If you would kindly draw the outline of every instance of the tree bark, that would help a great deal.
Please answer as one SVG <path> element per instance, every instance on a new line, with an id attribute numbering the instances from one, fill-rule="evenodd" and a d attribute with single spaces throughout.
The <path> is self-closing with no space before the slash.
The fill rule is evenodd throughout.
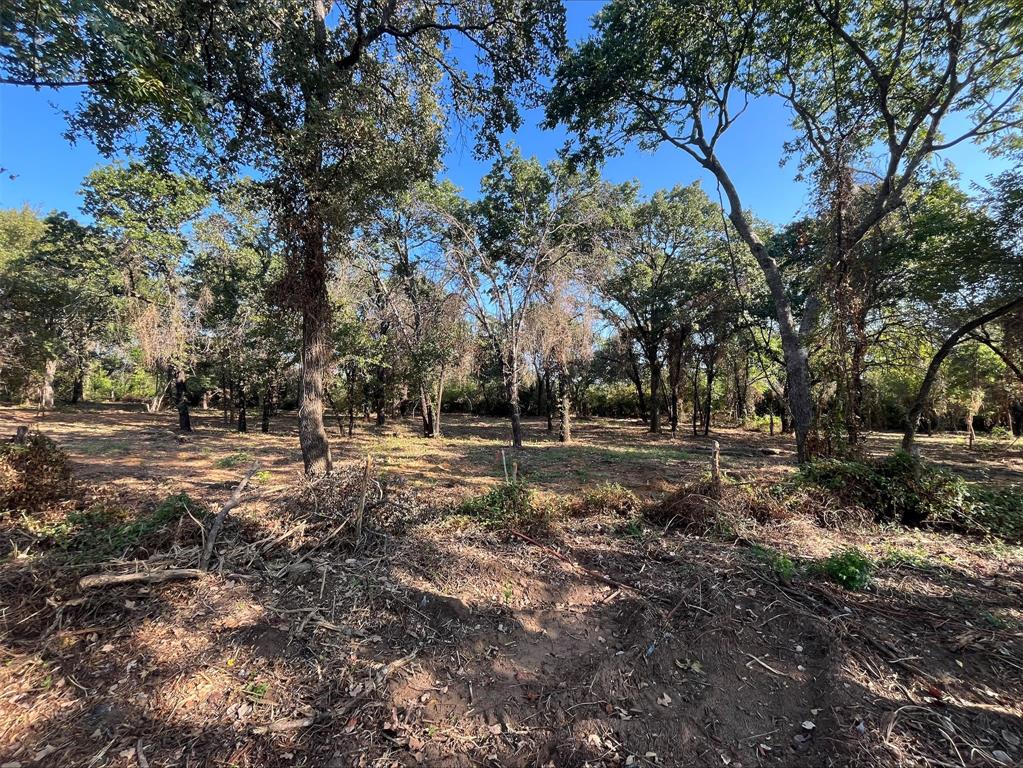
<path id="1" fill-rule="evenodd" d="M 240 382 L 238 389 L 239 405 L 237 429 L 238 432 L 247 432 L 247 393 L 246 395 L 244 384 Z"/>
<path id="2" fill-rule="evenodd" d="M 503 358 L 504 375 L 512 429 L 512 446 L 517 449 L 522 449 L 521 418 L 521 409 L 519 399 L 519 380 L 518 361 L 514 353 L 508 353 Z"/>
<path id="3" fill-rule="evenodd" d="M 963 325 L 948 337 L 931 360 L 921 385 L 908 412 L 907 423 L 901 446 L 902 450 L 911 454 L 920 419 L 924 411 L 941 365 L 954 348 L 970 333 L 980 327 L 1018 308 L 1023 306 L 1023 297 L 1019 297 L 984 314 Z"/>
<path id="4" fill-rule="evenodd" d="M 648 422 L 648 413 L 643 386 L 638 363 L 629 341 L 627 352 L 629 359 L 630 366 L 629 370 L 631 375 L 632 380 L 636 388 L 641 418 L 644 422 Z"/>
<path id="5" fill-rule="evenodd" d="M 306 474 L 324 474 L 332 469 L 331 453 L 323 420 L 324 400 L 324 375 L 329 355 L 330 329 L 329 305 L 327 293 L 327 271 L 323 223 L 315 206 L 311 205 L 303 225 L 303 285 L 302 306 L 303 320 L 301 393 L 299 411 L 299 437 Z"/>
<path id="6" fill-rule="evenodd" d="M 40 407 L 43 409 L 52 409 L 54 406 L 54 396 L 55 398 L 54 383 L 58 362 L 56 359 L 47 359 L 44 365 L 43 378 L 40 395 Z"/>
<path id="7" fill-rule="evenodd" d="M 810 459 L 808 438 L 813 424 L 813 406 L 811 396 L 808 351 L 799 328 L 796 323 L 779 265 L 746 217 L 737 190 L 724 168 L 710 149 L 707 159 L 701 163 L 718 179 L 729 201 L 729 219 L 753 255 L 765 277 L 775 309 L 784 356 L 787 377 L 790 411 L 795 432 L 798 463 L 804 463 Z"/>
<path id="8" fill-rule="evenodd" d="M 659 391 L 661 380 L 661 365 L 655 353 L 648 354 L 648 362 L 650 370 L 650 395 L 649 408 L 650 414 L 649 433 L 660 433 L 660 419 L 661 405 Z"/>
<path id="9" fill-rule="evenodd" d="M 570 443 L 572 439 L 571 410 L 571 398 L 569 373 L 566 367 L 562 367 L 559 373 L 559 416 L 560 422 L 559 441 L 563 443 Z"/>

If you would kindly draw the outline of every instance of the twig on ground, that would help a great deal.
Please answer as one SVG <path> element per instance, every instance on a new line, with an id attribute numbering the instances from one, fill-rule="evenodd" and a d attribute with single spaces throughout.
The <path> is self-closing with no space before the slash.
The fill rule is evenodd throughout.
<path id="1" fill-rule="evenodd" d="M 199 578 L 206 572 L 202 569 L 192 568 L 150 570 L 127 573 L 111 574 L 101 573 L 84 576 L 79 581 L 79 587 L 82 589 L 142 582 L 147 583 L 156 583 L 166 581 Z"/>
<path id="2" fill-rule="evenodd" d="M 241 502 L 241 497 L 250 479 L 259 468 L 258 463 L 254 463 L 238 485 L 237 485 L 228 501 L 223 506 L 211 523 L 199 565 L 200 569 L 207 570 L 212 557 L 215 544 L 221 528 L 229 512 Z"/>

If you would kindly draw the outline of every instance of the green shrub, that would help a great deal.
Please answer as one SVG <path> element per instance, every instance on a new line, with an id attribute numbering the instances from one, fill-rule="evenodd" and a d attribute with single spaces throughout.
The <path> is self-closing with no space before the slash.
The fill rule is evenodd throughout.
<path id="1" fill-rule="evenodd" d="M 39 433 L 29 435 L 24 443 L 0 443 L 0 511 L 20 510 L 31 513 L 37 512 L 54 502 L 67 498 L 71 491 L 72 479 L 67 455 L 53 440 Z"/>
<path id="2" fill-rule="evenodd" d="M 584 492 L 582 496 L 572 508 L 572 513 L 581 516 L 596 514 L 613 514 L 625 517 L 630 517 L 636 514 L 640 508 L 639 498 L 631 491 L 618 483 L 609 483 L 605 482 Z"/>
<path id="3" fill-rule="evenodd" d="M 951 519 L 962 510 L 968 494 L 967 482 L 959 476 L 923 462 L 918 462 L 903 451 L 890 456 L 865 462 L 833 459 L 813 461 L 800 468 L 800 481 L 829 490 L 844 501 L 866 508 L 880 521 L 896 521 L 915 526 L 930 518 Z"/>
<path id="4" fill-rule="evenodd" d="M 855 548 L 847 548 L 834 553 L 819 563 L 819 570 L 825 577 L 849 590 L 859 590 L 864 588 L 869 584 L 873 570 L 873 563 L 863 552 Z"/>
<path id="5" fill-rule="evenodd" d="M 797 573 L 796 563 L 790 557 L 771 547 L 754 543 L 751 547 L 751 551 L 755 558 L 769 566 L 781 582 L 789 582 Z"/>
<path id="6" fill-rule="evenodd" d="M 535 504 L 533 492 L 522 481 L 514 481 L 500 485 L 481 495 L 465 500 L 454 511 L 455 515 L 473 519 L 489 528 L 503 528 L 510 527 L 528 529 L 540 529 L 548 526 L 550 515 L 549 505 Z"/>
<path id="7" fill-rule="evenodd" d="M 1015 540 L 1023 540 L 1023 487 L 1017 486 L 992 487 L 975 484 L 968 487 L 966 501 L 960 514 L 949 520 L 950 524 L 968 531 L 991 535 L 996 535 Z"/>
<path id="8" fill-rule="evenodd" d="M 142 545 L 145 541 L 166 531 L 171 525 L 176 524 L 187 508 L 195 517 L 200 518 L 205 514 L 205 510 L 184 492 L 166 497 L 151 513 L 132 518 L 130 512 L 107 507 L 97 504 L 83 510 L 73 510 L 56 522 L 36 527 L 35 532 L 44 537 L 76 561 L 86 562 L 117 557 Z"/>

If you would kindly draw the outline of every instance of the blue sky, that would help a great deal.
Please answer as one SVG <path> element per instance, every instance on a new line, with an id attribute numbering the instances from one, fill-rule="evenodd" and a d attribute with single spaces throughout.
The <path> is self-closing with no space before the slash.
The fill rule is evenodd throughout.
<path id="1" fill-rule="evenodd" d="M 105 161 L 88 141 L 70 145 L 64 137 L 65 123 L 59 109 L 73 105 L 75 93 L 34 90 L 0 85 L 0 167 L 4 168 L 0 184 L 0 207 L 13 207 L 27 204 L 44 212 L 54 209 L 76 211 L 80 202 L 76 193 L 85 174 Z M 795 164 L 779 167 L 782 145 L 791 134 L 787 110 L 779 101 L 763 100 L 753 103 L 722 141 L 721 155 L 740 192 L 745 206 L 766 220 L 781 224 L 809 211 L 805 187 L 795 182 Z M 638 181 L 646 193 L 699 179 L 712 197 L 717 197 L 713 181 L 677 149 L 666 147 L 650 154 L 631 148 L 605 165 L 604 176 L 612 182 Z M 445 175 L 472 196 L 490 164 L 473 158 L 471 137 L 460 139 L 453 134 L 445 160 Z M 563 130 L 545 131 L 538 127 L 543 115 L 535 110 L 524 114 L 524 126 L 512 137 L 526 155 L 535 155 L 544 162 L 553 159 L 567 137 Z M 988 176 L 1005 168 L 1005 162 L 990 157 L 974 145 L 960 145 L 946 155 L 960 171 L 963 184 L 980 183 Z M 567 0 L 569 39 L 580 40 L 588 34 L 591 16 L 600 8 L 603 0 Z"/>

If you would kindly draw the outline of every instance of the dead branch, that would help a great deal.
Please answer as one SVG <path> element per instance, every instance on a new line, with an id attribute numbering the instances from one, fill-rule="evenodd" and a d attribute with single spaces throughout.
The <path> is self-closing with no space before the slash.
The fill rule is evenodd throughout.
<path id="1" fill-rule="evenodd" d="M 230 511 L 240 503 L 242 494 L 251 478 L 259 468 L 258 463 L 254 463 L 233 492 L 230 498 L 222 507 L 210 525 L 205 545 L 199 564 L 200 569 L 207 570 L 212 556 L 215 543 L 225 519 Z"/>
<path id="2" fill-rule="evenodd" d="M 79 581 L 79 587 L 83 589 L 132 583 L 157 583 L 172 580 L 199 578 L 204 574 L 204 570 L 196 568 L 172 568 L 149 571 L 142 571 L 114 574 L 101 573 L 84 576 Z"/>

